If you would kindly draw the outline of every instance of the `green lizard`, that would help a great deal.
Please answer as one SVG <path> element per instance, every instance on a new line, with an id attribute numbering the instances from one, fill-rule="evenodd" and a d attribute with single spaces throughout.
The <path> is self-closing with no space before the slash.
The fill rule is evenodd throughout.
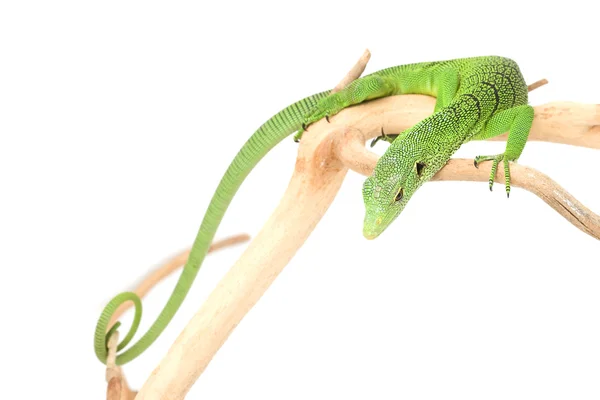
<path id="1" fill-rule="evenodd" d="M 363 233 L 366 238 L 372 239 L 380 235 L 401 212 L 415 191 L 443 167 L 462 144 L 471 140 L 482 140 L 510 131 L 505 152 L 497 155 L 475 157 L 474 166 L 483 161 L 493 161 L 489 184 L 491 190 L 498 163 L 503 161 L 507 196 L 510 191 L 509 161 L 517 160 L 525 145 L 533 119 L 533 108 L 527 104 L 528 98 L 527 86 L 516 63 L 508 58 L 490 56 L 403 65 L 380 70 L 355 81 L 339 92 L 332 94 L 326 91 L 307 97 L 285 108 L 265 122 L 246 142 L 228 167 L 213 196 L 200 227 L 188 260 L 166 305 L 146 334 L 133 346 L 117 356 L 116 363 L 120 365 L 132 360 L 153 343 L 173 317 L 190 288 L 226 210 L 244 179 L 268 151 L 290 134 L 297 132 L 294 139 L 299 140 L 308 126 L 324 117 L 328 120 L 342 109 L 369 100 L 397 94 L 426 94 L 437 98 L 433 114 L 414 126 L 396 135 L 382 135 L 382 139 L 392 143 L 379 160 L 373 173 L 364 183 L 363 194 L 366 210 Z M 127 345 L 135 333 L 141 317 L 141 301 L 132 292 L 125 292 L 112 299 L 105 308 L 96 326 L 94 345 L 97 357 L 105 364 L 107 355 L 106 340 L 117 327 L 117 323 L 106 333 L 111 316 L 120 304 L 126 301 L 134 301 L 136 310 L 132 327 L 118 347 L 119 352 Z"/>
<path id="2" fill-rule="evenodd" d="M 533 120 L 534 110 L 528 103 L 528 89 L 518 66 L 513 60 L 504 57 L 486 56 L 397 66 L 382 70 L 355 81 L 343 90 L 320 101 L 306 118 L 296 138 L 300 138 L 304 130 L 312 123 L 324 117 L 328 119 L 344 108 L 368 100 L 398 94 L 425 94 L 437 97 L 433 114 L 398 135 L 383 135 L 379 138 L 392 143 L 377 163 L 372 175 L 364 181 L 363 195 L 366 211 L 363 227 L 363 235 L 368 239 L 373 239 L 380 235 L 401 212 L 417 189 L 439 171 L 462 144 L 469 141 L 487 139 L 509 131 L 505 153 L 488 156 L 478 156 L 473 160 L 476 168 L 481 161 L 493 161 L 488 185 L 491 191 L 499 162 L 503 161 L 506 193 L 510 195 L 510 177 L 509 162 L 517 160 L 524 149 Z"/>

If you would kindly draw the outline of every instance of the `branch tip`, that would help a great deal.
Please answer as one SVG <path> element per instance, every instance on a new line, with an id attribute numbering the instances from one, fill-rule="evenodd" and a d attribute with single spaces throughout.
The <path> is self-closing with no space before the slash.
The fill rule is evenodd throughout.
<path id="1" fill-rule="evenodd" d="M 528 86 L 528 92 L 530 92 L 538 88 L 547 84 L 548 84 L 548 80 L 546 79 L 541 79 L 529 85 Z"/>
<path id="2" fill-rule="evenodd" d="M 368 62 L 369 62 L 371 55 L 370 50 L 366 49 L 363 54 L 356 63 L 341 81 L 332 89 L 331 93 L 335 93 L 343 89 L 352 82 L 360 77 L 364 71 Z"/>

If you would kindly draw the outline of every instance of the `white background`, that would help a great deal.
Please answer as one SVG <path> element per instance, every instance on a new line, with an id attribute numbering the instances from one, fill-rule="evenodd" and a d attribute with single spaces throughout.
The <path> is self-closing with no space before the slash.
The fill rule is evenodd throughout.
<path id="1" fill-rule="evenodd" d="M 49 2 L 7 1 L 0 6 L 0 267 L 0 289 L 3 398 L 105 398 L 104 368 L 93 353 L 93 330 L 104 304 L 150 269 L 192 243 L 210 197 L 226 167 L 248 136 L 270 116 L 293 101 L 335 85 L 367 47 L 373 54 L 366 73 L 404 63 L 493 54 L 511 57 L 519 63 L 528 83 L 547 77 L 550 84 L 530 94 L 532 105 L 558 100 L 599 103 L 598 12 L 575 1 L 527 6 L 525 2 L 497 2 L 493 5 L 421 2 L 360 3 L 312 1 L 270 4 L 261 2 Z M 534 195 L 514 188 L 508 201 L 500 185 L 490 194 L 485 183 L 431 183 L 424 186 L 389 230 L 374 242 L 362 238 L 362 177 L 350 172 L 332 207 L 311 237 L 257 305 L 240 324 L 189 393 L 189 399 L 329 399 L 348 398 L 391 399 L 593 399 L 600 397 L 600 279 L 598 242 L 575 228 Z M 218 238 L 241 232 L 256 233 L 277 204 L 292 172 L 297 145 L 289 138 L 268 155 L 244 183 L 217 234 Z M 600 151 L 529 142 L 520 161 L 550 175 L 590 208 L 600 212 Z M 151 348 L 124 368 L 132 387 L 139 389 L 176 337 L 245 246 L 240 246 L 208 256 L 186 301 L 166 331 Z M 140 335 L 156 317 L 177 279 L 175 274 L 147 297 Z M 472 143 L 460 149 L 457 157 L 500 152 L 504 143 Z"/>

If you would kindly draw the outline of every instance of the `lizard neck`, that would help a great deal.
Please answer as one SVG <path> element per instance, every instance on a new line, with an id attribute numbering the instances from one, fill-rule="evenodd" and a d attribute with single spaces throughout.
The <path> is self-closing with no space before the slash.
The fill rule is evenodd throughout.
<path id="1" fill-rule="evenodd" d="M 416 160 L 427 165 L 426 171 L 422 181 L 427 181 L 437 173 L 444 166 L 463 143 L 467 141 L 485 120 L 482 114 L 483 109 L 477 98 L 470 94 L 463 94 L 446 107 L 426 118 L 403 133 L 390 145 L 402 154 L 411 153 Z"/>

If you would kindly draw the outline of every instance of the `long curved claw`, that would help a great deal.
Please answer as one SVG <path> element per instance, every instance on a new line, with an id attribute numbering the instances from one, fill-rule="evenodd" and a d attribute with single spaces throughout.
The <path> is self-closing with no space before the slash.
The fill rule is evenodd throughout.
<path id="1" fill-rule="evenodd" d="M 508 199 L 510 196 L 510 175 L 509 162 L 511 161 L 504 153 L 496 155 L 490 156 L 479 156 L 475 157 L 474 161 L 474 165 L 477 169 L 481 162 L 488 161 L 492 161 L 492 166 L 490 172 L 489 181 L 489 187 L 490 191 L 492 191 L 499 162 L 502 161 L 503 163 L 505 175 L 505 187 Z"/>
<path id="2" fill-rule="evenodd" d="M 381 134 L 373 139 L 372 140 L 370 144 L 370 147 L 373 148 L 378 141 L 386 138 L 386 134 L 384 132 L 383 126 L 381 129 Z"/>

